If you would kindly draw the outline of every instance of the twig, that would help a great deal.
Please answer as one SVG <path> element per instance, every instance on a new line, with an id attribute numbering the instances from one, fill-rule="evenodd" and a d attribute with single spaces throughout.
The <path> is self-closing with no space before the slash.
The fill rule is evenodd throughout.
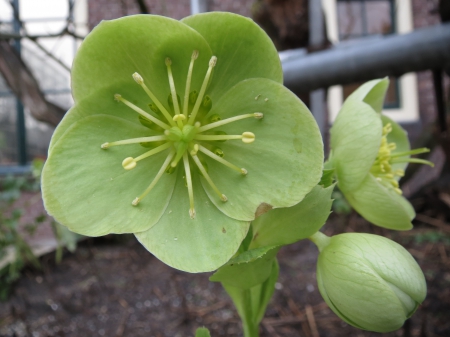
<path id="1" fill-rule="evenodd" d="M 320 337 L 319 334 L 314 316 L 313 310 L 311 306 L 308 303 L 305 307 L 305 310 L 307 318 L 313 337 Z"/>
<path id="2" fill-rule="evenodd" d="M 422 222 L 439 228 L 445 232 L 450 233 L 450 224 L 448 224 L 445 222 L 441 220 L 433 218 L 423 214 L 417 214 L 416 217 L 416 219 Z"/>
<path id="3" fill-rule="evenodd" d="M 125 311 L 124 315 L 123 315 L 115 334 L 116 337 L 120 337 L 123 336 L 123 333 L 125 329 L 125 324 L 128 318 L 129 314 L 128 308 L 129 306 L 127 302 L 123 299 L 119 299 L 119 302 L 121 306 L 125 309 Z"/>
<path id="4" fill-rule="evenodd" d="M 441 256 L 442 261 L 444 264 L 448 264 L 449 260 L 448 261 L 448 257 L 446 253 L 445 245 L 442 243 L 440 243 L 438 247 L 439 252 Z"/>

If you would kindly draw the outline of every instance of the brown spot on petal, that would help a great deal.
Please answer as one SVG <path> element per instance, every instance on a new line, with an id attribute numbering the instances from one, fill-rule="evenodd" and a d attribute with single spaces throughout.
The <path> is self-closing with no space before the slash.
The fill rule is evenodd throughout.
<path id="1" fill-rule="evenodd" d="M 255 213 L 255 218 L 256 218 L 264 214 L 269 211 L 273 208 L 272 205 L 265 203 L 261 203 L 258 207 Z"/>

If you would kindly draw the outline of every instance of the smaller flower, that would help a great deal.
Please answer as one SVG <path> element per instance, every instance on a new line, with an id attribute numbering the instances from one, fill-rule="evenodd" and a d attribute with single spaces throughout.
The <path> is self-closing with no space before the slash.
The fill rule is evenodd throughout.
<path id="1" fill-rule="evenodd" d="M 400 245 L 384 237 L 368 234 L 346 233 L 329 238 L 320 233 L 316 240 L 313 236 L 313 241 L 319 241 L 317 245 L 321 248 L 317 266 L 317 280 L 319 289 L 324 299 L 333 311 L 342 319 L 349 324 L 360 329 L 378 332 L 387 332 L 399 329 L 407 318 L 411 316 L 426 297 L 426 285 L 424 276 L 420 268 L 412 256 Z"/>
<path id="2" fill-rule="evenodd" d="M 398 181 L 404 175 L 404 171 L 408 163 L 418 163 L 433 166 L 431 162 L 416 158 L 409 158 L 413 155 L 429 152 L 426 148 L 411 150 L 407 134 L 399 125 L 386 116 L 381 115 L 382 106 L 389 82 L 386 78 L 367 82 L 347 98 L 331 130 L 331 151 L 329 164 L 334 168 L 339 187 L 353 208 L 367 220 L 381 227 L 398 230 L 406 230 L 412 228 L 411 220 L 416 216 L 413 207 L 403 196 Z"/>

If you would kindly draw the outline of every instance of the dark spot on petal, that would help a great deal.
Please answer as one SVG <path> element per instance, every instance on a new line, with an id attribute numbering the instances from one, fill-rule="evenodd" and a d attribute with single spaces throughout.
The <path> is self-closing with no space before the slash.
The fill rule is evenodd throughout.
<path id="1" fill-rule="evenodd" d="M 222 228 L 222 233 L 226 233 L 226 229 L 224 228 Z"/>
<path id="2" fill-rule="evenodd" d="M 265 203 L 261 203 L 258 207 L 255 213 L 255 218 L 256 218 L 269 211 L 273 208 L 272 205 Z"/>

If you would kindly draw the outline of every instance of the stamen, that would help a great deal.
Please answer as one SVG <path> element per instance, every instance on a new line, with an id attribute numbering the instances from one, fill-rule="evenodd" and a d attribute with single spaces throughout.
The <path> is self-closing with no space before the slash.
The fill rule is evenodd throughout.
<path id="1" fill-rule="evenodd" d="M 172 146 L 172 143 L 169 142 L 162 145 L 144 153 L 136 158 L 128 157 L 123 160 L 122 165 L 126 170 L 130 170 L 136 167 L 138 161 L 139 161 L 153 155 L 165 150 Z"/>
<path id="2" fill-rule="evenodd" d="M 172 158 L 175 154 L 175 150 L 172 150 L 169 154 L 158 172 L 156 176 L 149 186 L 140 196 L 135 198 L 132 202 L 132 206 L 137 206 L 142 199 L 151 191 L 164 173 Z"/>
<path id="3" fill-rule="evenodd" d="M 205 92 L 208 85 L 209 81 L 212 71 L 215 66 L 217 61 L 217 57 L 216 56 L 212 56 L 209 62 L 209 67 L 206 74 L 201 88 L 195 104 L 189 119 L 188 124 L 193 125 L 201 103 L 202 103 Z"/>
<path id="4" fill-rule="evenodd" d="M 129 144 L 141 143 L 152 142 L 167 140 L 167 136 L 160 135 L 162 136 L 143 137 L 124 140 L 122 140 L 111 142 L 107 142 L 102 144 L 101 147 L 102 149 L 106 149 L 113 146 Z"/>
<path id="5" fill-rule="evenodd" d="M 199 128 L 199 132 L 203 132 L 220 126 L 225 125 L 232 122 L 248 118 L 252 118 L 253 117 L 257 119 L 262 119 L 263 117 L 263 113 L 258 112 L 254 112 L 256 113 L 246 114 L 229 118 L 222 120 L 206 125 L 203 126 Z"/>
<path id="6" fill-rule="evenodd" d="M 196 214 L 195 212 L 194 203 L 194 199 L 192 183 L 189 161 L 187 154 L 188 153 L 184 153 L 183 156 L 183 161 L 185 170 L 186 178 L 187 185 L 190 203 L 190 207 L 189 212 L 191 219 L 194 219 Z"/>
<path id="7" fill-rule="evenodd" d="M 191 155 L 193 156 L 197 155 L 197 153 L 199 150 L 199 146 L 198 144 L 194 144 L 194 145 L 191 151 L 190 152 Z"/>
<path id="8" fill-rule="evenodd" d="M 190 89 L 192 74 L 193 70 L 194 62 L 198 57 L 198 51 L 194 49 L 191 59 L 186 82 L 186 86 L 184 99 L 183 110 L 183 115 L 187 117 L 188 115 L 188 105 L 190 93 Z"/>
<path id="9" fill-rule="evenodd" d="M 166 109 L 156 97 L 149 89 L 145 84 L 143 79 L 141 75 L 140 76 L 137 72 L 133 74 L 133 79 L 140 85 L 155 104 L 167 120 L 171 126 L 175 126 L 175 123 L 174 123 L 170 114 Z"/>
<path id="10" fill-rule="evenodd" d="M 391 163 L 415 163 L 428 165 L 432 167 L 434 167 L 434 163 L 427 160 L 425 160 L 417 158 L 407 158 L 403 159 L 398 158 L 391 160 Z"/>
<path id="11" fill-rule="evenodd" d="M 428 148 L 419 148 L 417 149 L 416 149 L 404 152 L 396 153 L 392 154 L 391 157 L 392 158 L 394 158 L 406 156 L 419 154 L 431 152 L 430 151 Z"/>
<path id="12" fill-rule="evenodd" d="M 251 132 L 245 132 L 241 135 L 203 135 L 199 134 L 195 135 L 194 140 L 214 141 L 227 140 L 240 139 L 245 143 L 249 144 L 250 143 L 254 142 L 255 138 L 255 135 Z"/>
<path id="13" fill-rule="evenodd" d="M 180 108 L 179 108 L 177 96 L 172 72 L 171 67 L 172 62 L 170 58 L 166 57 L 165 62 L 167 67 L 169 83 L 172 97 L 172 101 L 174 106 L 175 111 L 175 115 L 179 115 L 180 113 Z"/>
<path id="14" fill-rule="evenodd" d="M 174 121 L 178 123 L 176 124 L 180 127 L 178 128 L 183 128 L 184 125 L 182 121 L 184 121 L 186 118 L 186 116 L 182 114 L 176 114 L 173 118 Z"/>
<path id="15" fill-rule="evenodd" d="M 130 102 L 122 97 L 120 94 L 115 94 L 114 97 L 116 101 L 119 101 L 123 103 L 144 117 L 150 120 L 161 127 L 165 129 L 169 129 L 171 127 L 170 126 L 161 121 Z M 174 123 L 170 118 L 169 122 Z"/>
<path id="16" fill-rule="evenodd" d="M 208 156 L 213 159 L 238 172 L 242 174 L 243 175 L 247 175 L 248 171 L 246 169 L 237 167 L 237 166 L 231 163 L 219 156 L 215 154 L 206 148 L 201 145 L 199 145 L 199 151 L 200 151 Z"/>
<path id="17" fill-rule="evenodd" d="M 199 159 L 196 155 L 192 156 L 191 156 L 201 172 L 206 180 L 219 197 L 223 202 L 226 202 L 228 200 L 226 196 L 219 191 L 219 190 L 213 182 L 212 180 L 206 171 Z"/>

